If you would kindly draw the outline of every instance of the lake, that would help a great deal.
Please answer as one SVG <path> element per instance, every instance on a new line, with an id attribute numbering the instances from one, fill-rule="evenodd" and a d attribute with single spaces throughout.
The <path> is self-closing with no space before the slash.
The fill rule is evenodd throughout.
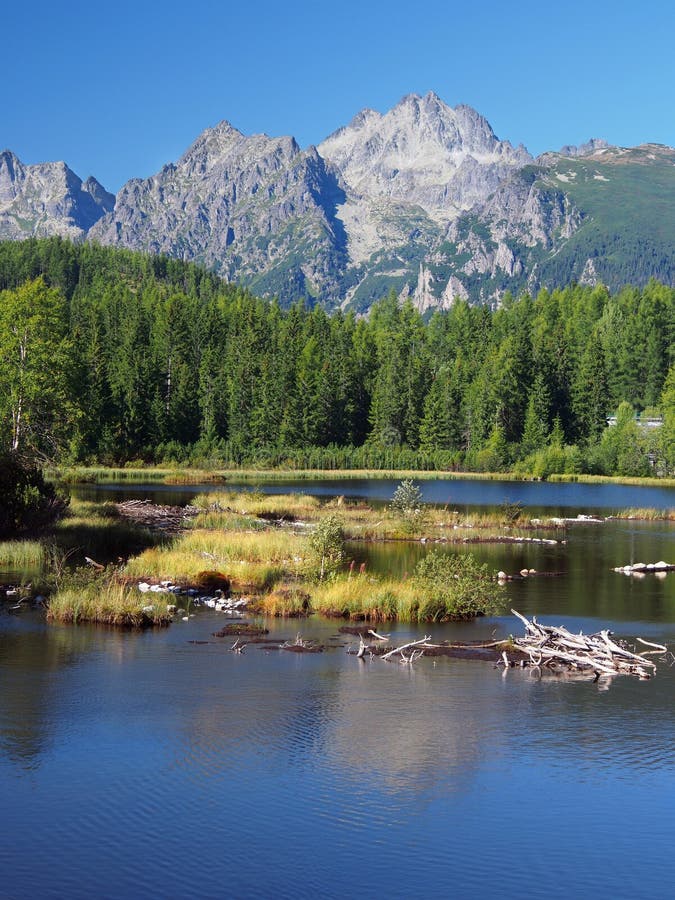
<path id="1" fill-rule="evenodd" d="M 675 668 L 662 663 L 654 680 L 615 679 L 611 685 L 538 680 L 529 672 L 496 669 L 488 662 L 424 658 L 412 667 L 349 656 L 337 623 L 317 620 L 268 623 L 273 635 L 317 637 L 329 648 L 322 654 L 298 655 L 251 646 L 241 656 L 228 652 L 229 643 L 212 637 L 224 618 L 208 609 L 165 630 L 132 633 L 89 627 L 47 626 L 37 613 L 8 614 L 0 608 L 0 793 L 5 831 L 0 847 L 0 897 L 299 897 L 389 896 L 476 897 L 522 893 L 535 897 L 664 895 L 675 873 L 672 851 L 675 786 Z M 613 572 L 612 567 L 635 561 L 674 560 L 672 524 L 611 521 L 601 525 L 575 524 L 559 535 L 560 544 L 477 545 L 467 548 L 495 568 L 514 573 L 524 566 L 558 574 L 508 583 L 507 606 L 577 631 L 609 627 L 620 637 L 642 637 L 675 646 L 675 574 L 637 579 Z M 465 640 L 522 633 L 518 621 L 507 615 L 465 624 L 393 627 L 395 640 L 421 636 Z M 563 490 L 532 502 L 537 508 L 584 510 L 658 505 L 654 499 L 627 499 L 633 488 L 615 488 L 606 503 L 593 503 L 585 485 L 548 485 Z M 350 547 L 370 570 L 409 571 L 426 548 L 418 543 Z M 458 504 L 481 502 L 458 499 L 468 485 L 489 504 L 505 500 L 501 484 L 452 481 L 422 484 L 428 498 L 445 489 Z M 521 484 L 504 483 L 522 500 Z M 316 493 L 316 484 L 304 482 L 301 489 Z M 351 494 L 342 480 L 335 493 Z"/>

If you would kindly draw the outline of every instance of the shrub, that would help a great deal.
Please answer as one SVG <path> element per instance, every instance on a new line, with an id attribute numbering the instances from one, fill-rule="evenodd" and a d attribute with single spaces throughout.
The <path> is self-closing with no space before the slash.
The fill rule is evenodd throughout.
<path id="1" fill-rule="evenodd" d="M 433 621 L 472 618 L 480 615 L 495 614 L 501 611 L 501 588 L 490 574 L 485 564 L 479 564 L 472 555 L 449 554 L 431 551 L 416 566 L 414 578 L 421 590 L 422 597 L 418 614 L 420 620 Z"/>
<path id="2" fill-rule="evenodd" d="M 45 481 L 42 471 L 33 464 L 27 463 L 14 454 L 8 453 L 0 456 L 0 539 L 13 537 L 27 533 L 38 533 L 57 520 L 64 512 L 68 505 L 68 499 L 58 494 L 53 484 Z"/>
<path id="3" fill-rule="evenodd" d="M 308 541 L 319 568 L 318 576 L 322 581 L 327 574 L 334 574 L 338 570 L 344 559 L 345 552 L 343 524 L 341 519 L 338 515 L 331 513 L 320 520 L 315 529 L 309 536 Z"/>

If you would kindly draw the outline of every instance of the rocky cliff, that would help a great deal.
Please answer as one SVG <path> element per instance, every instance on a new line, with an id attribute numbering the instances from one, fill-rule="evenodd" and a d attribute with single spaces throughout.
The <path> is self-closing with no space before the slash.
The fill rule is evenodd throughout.
<path id="1" fill-rule="evenodd" d="M 468 106 L 449 107 L 433 93 L 406 96 L 385 114 L 366 109 L 316 147 L 301 149 L 292 137 L 245 136 L 226 121 L 204 131 L 176 163 L 170 163 L 150 179 L 131 179 L 113 199 L 94 178 L 83 182 L 62 162 L 25 166 L 9 151 L 0 154 L 0 239 L 55 234 L 195 260 L 263 295 L 277 295 L 284 302 L 306 295 L 330 307 L 343 306 L 363 311 L 391 289 L 412 298 L 422 311 L 449 306 L 456 298 L 497 303 L 505 292 L 564 284 L 574 279 L 616 287 L 630 281 L 640 284 L 653 277 L 675 284 L 675 150 L 651 144 L 631 149 L 611 147 L 597 139 L 532 158 L 525 148 L 498 139 L 486 119 Z"/>
<path id="2" fill-rule="evenodd" d="M 64 162 L 58 162 L 24 165 L 11 151 L 0 152 L 0 239 L 19 240 L 28 237 L 58 235 L 75 240 L 81 239 L 103 215 L 113 209 L 115 198 L 104 189 L 95 178 L 89 178 L 83 182 Z"/>

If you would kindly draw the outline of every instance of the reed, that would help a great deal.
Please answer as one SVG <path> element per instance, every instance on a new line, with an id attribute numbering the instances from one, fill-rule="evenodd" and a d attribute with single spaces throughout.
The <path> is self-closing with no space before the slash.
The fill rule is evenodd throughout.
<path id="1" fill-rule="evenodd" d="M 41 542 L 33 540 L 16 540 L 0 542 L 0 566 L 6 567 L 18 570 L 26 568 L 32 568 L 41 567 L 45 560 L 45 548 Z"/>
<path id="2" fill-rule="evenodd" d="M 226 473 L 218 471 L 188 468 L 152 467 L 147 468 L 141 467 L 116 468 L 112 467 L 86 467 L 82 466 L 51 470 L 50 472 L 61 484 L 100 483 L 121 482 L 157 484 L 196 484 L 219 483 L 226 479 Z"/>
<path id="3" fill-rule="evenodd" d="M 567 482 L 593 484 L 612 484 L 636 486 L 675 487 L 675 478 L 669 477 L 639 477 L 617 476 L 609 476 L 578 474 L 551 474 L 547 480 L 551 482 Z"/>
<path id="4" fill-rule="evenodd" d="M 619 519 L 628 519 L 648 521 L 675 521 L 675 508 L 666 509 L 644 508 L 629 508 L 616 513 L 613 517 Z"/>
<path id="5" fill-rule="evenodd" d="M 194 504 L 208 511 L 228 511 L 247 517 L 295 520 L 315 517 L 322 507 L 321 500 L 313 496 L 301 493 L 281 494 L 265 494 L 255 491 L 228 491 L 200 495 L 195 499 Z"/>
<path id="6" fill-rule="evenodd" d="M 48 621 L 73 624 L 88 622 L 115 626 L 138 627 L 169 624 L 173 616 L 167 609 L 166 598 L 148 604 L 147 599 L 135 589 L 114 581 L 105 583 L 99 580 L 91 584 L 59 591 L 50 598 L 47 614 Z"/>

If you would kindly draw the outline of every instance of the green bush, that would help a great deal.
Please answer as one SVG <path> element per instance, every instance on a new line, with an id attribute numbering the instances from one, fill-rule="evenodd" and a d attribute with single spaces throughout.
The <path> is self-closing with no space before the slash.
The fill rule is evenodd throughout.
<path id="1" fill-rule="evenodd" d="M 53 484 L 45 481 L 42 471 L 33 464 L 27 463 L 12 453 L 6 453 L 0 456 L 0 540 L 21 535 L 38 533 L 57 520 L 64 512 L 68 505 L 68 499 L 58 494 Z"/>
<path id="2" fill-rule="evenodd" d="M 318 569 L 318 577 L 322 580 L 328 575 L 336 573 L 344 560 L 345 550 L 344 533 L 342 520 L 335 514 L 329 514 L 319 521 L 314 531 L 309 535 L 308 542 Z"/>
<path id="3" fill-rule="evenodd" d="M 445 621 L 455 619 L 470 619 L 481 615 L 496 614 L 502 611 L 502 587 L 498 585 L 485 564 L 479 564 L 472 555 L 454 554 L 430 551 L 418 564 L 415 570 L 414 579 L 421 588 L 422 598 L 418 615 L 421 621 Z"/>

